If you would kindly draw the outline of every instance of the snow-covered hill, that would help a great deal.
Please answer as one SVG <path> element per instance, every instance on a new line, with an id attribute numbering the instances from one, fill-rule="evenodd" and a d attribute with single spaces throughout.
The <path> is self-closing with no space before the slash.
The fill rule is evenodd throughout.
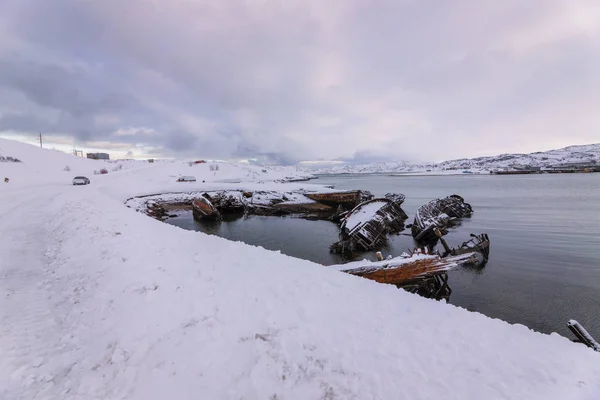
<path id="1" fill-rule="evenodd" d="M 194 164 L 181 160 L 156 160 L 152 163 L 139 160 L 93 160 L 76 156 L 56 150 L 41 149 L 36 146 L 11 140 L 0 138 L 0 155 L 5 161 L 0 158 L 0 179 L 9 178 L 12 184 L 27 183 L 70 183 L 74 176 L 82 175 L 91 178 L 93 182 L 104 182 L 113 180 L 115 177 L 132 176 L 130 185 L 142 181 L 147 185 L 148 182 L 157 182 L 161 185 L 172 183 L 181 175 L 193 175 L 200 181 L 212 182 L 219 181 L 282 181 L 308 179 L 313 176 L 308 172 L 301 171 L 293 167 L 283 167 L 279 166 L 265 167 L 241 163 L 225 162 L 213 163 L 218 166 L 218 170 L 211 170 L 212 163 Z M 106 169 L 107 175 L 98 175 L 101 169 Z M 7 162 L 9 158 L 17 159 L 21 162 Z"/>
<path id="2" fill-rule="evenodd" d="M 459 159 L 435 163 L 414 164 L 409 162 L 403 161 L 391 163 L 377 163 L 358 165 L 343 165 L 319 170 L 315 173 L 324 174 L 363 173 L 376 173 L 433 172 L 466 170 L 483 171 L 515 167 L 544 167 L 567 163 L 596 161 L 600 162 L 600 143 L 596 144 L 570 146 L 561 149 L 525 154 L 503 154 L 495 156 L 481 157 L 466 159 Z"/>

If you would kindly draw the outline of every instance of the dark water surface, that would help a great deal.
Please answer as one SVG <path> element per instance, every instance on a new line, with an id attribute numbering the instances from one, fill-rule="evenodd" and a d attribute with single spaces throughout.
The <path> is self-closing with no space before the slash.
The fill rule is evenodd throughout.
<path id="1" fill-rule="evenodd" d="M 520 323 L 542 332 L 555 332 L 572 337 L 565 324 L 568 319 L 576 319 L 598 339 L 600 335 L 600 174 L 568 174 L 562 175 L 491 176 L 487 175 L 452 176 L 408 176 L 360 175 L 322 176 L 313 183 L 331 185 L 338 189 L 366 189 L 379 196 L 392 191 L 407 195 L 403 207 L 409 216 L 408 224 L 418 207 L 429 200 L 456 193 L 474 206 L 475 214 L 445 236 L 451 245 L 456 245 L 468 239 L 470 233 L 488 233 L 491 241 L 490 261 L 482 271 L 462 269 L 450 272 L 451 297 L 450 303 L 513 323 Z M 189 212 L 166 221 L 182 228 L 201 231 L 233 240 L 237 240 L 324 264 L 338 263 L 343 261 L 329 253 L 328 246 L 337 240 L 338 229 L 333 223 L 325 221 L 310 221 L 294 218 L 264 217 L 255 216 L 218 224 L 198 224 Z M 401 235 L 391 237 L 389 248 L 382 252 L 396 256 L 414 246 L 411 236 Z M 365 254 L 362 258 L 374 259 L 374 254 Z"/>

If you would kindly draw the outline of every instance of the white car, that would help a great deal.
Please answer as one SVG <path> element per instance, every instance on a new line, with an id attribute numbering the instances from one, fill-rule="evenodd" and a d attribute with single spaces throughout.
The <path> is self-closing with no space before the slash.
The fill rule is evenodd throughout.
<path id="1" fill-rule="evenodd" d="M 193 176 L 182 176 L 177 179 L 177 182 L 196 182 L 196 178 Z"/>
<path id="2" fill-rule="evenodd" d="M 82 176 L 78 176 L 73 179 L 73 185 L 86 185 L 90 184 L 90 180 L 86 177 Z"/>

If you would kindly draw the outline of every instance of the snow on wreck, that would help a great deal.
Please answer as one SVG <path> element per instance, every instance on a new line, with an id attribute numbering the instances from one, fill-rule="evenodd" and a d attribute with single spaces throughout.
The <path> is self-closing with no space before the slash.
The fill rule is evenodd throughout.
<path id="1" fill-rule="evenodd" d="M 431 298 L 448 300 L 451 292 L 448 282 L 447 272 L 460 267 L 481 268 L 486 265 L 489 255 L 489 238 L 486 233 L 478 235 L 472 235 L 471 239 L 454 248 L 448 248 L 444 242 L 445 252 L 441 255 L 437 250 L 423 249 L 418 248 L 409 253 L 405 253 L 398 257 L 389 257 L 385 260 L 373 262 L 366 260 L 347 263 L 328 267 L 343 272 L 369 279 L 380 283 L 393 284 L 410 292 Z"/>
<path id="2" fill-rule="evenodd" d="M 394 194 L 388 193 L 385 197 L 372 199 L 362 202 L 353 209 L 344 215 L 339 224 L 340 228 L 339 241 L 335 243 L 331 246 L 331 251 L 335 253 L 351 253 L 376 249 L 381 247 L 387 243 L 387 235 L 401 232 L 404 228 L 404 222 L 408 217 L 401 206 L 404 201 L 405 196 L 401 194 Z"/>

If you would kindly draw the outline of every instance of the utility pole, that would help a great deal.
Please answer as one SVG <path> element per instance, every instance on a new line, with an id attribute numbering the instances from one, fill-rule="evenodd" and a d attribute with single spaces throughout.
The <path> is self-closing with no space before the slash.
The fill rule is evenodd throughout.
<path id="1" fill-rule="evenodd" d="M 41 131 L 39 134 L 39 139 L 41 149 L 43 147 L 43 143 Z"/>

